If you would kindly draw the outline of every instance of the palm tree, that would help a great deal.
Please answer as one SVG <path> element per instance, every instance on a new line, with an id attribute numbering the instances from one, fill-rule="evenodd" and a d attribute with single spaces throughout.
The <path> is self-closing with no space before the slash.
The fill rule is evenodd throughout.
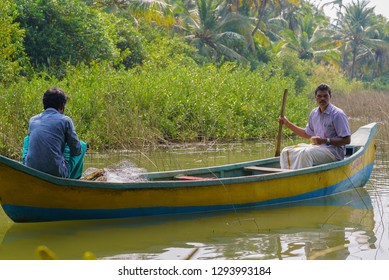
<path id="1" fill-rule="evenodd" d="M 126 2 L 135 19 L 136 23 L 141 18 L 147 22 L 155 22 L 159 25 L 169 27 L 175 23 L 174 16 L 173 8 L 171 4 L 167 1 L 163 0 L 123 0 L 123 2 Z"/>
<path id="2" fill-rule="evenodd" d="M 256 14 L 256 23 L 255 27 L 252 32 L 252 34 L 253 38 L 258 30 L 259 30 L 263 20 L 265 13 L 266 10 L 271 3 L 274 7 L 281 7 L 281 1 L 279 0 L 253 0 L 254 8 L 254 10 Z M 285 2 L 289 3 L 296 7 L 300 4 L 300 0 L 285 0 Z"/>
<path id="3" fill-rule="evenodd" d="M 316 20 L 313 14 L 306 14 L 302 16 L 297 17 L 297 25 L 295 30 L 285 29 L 281 32 L 283 39 L 287 42 L 285 47 L 293 51 L 297 52 L 300 59 L 315 59 L 319 61 L 322 60 L 336 65 L 339 58 L 339 52 L 335 43 L 335 42 L 330 39 L 332 35 L 332 31 L 328 29 L 321 27 Z"/>
<path id="4" fill-rule="evenodd" d="M 194 9 L 187 9 L 185 14 L 181 15 L 185 23 L 184 26 L 190 34 L 186 38 L 199 49 L 201 53 L 214 60 L 219 60 L 223 57 L 240 61 L 245 63 L 247 61 L 242 54 L 247 46 L 247 42 L 251 37 L 247 34 L 248 26 L 250 26 L 248 19 L 236 13 L 231 13 L 227 8 L 224 0 L 196 0 L 196 5 Z"/>
<path id="5" fill-rule="evenodd" d="M 322 5 L 321 8 L 322 9 L 327 6 L 332 5 L 332 8 L 337 7 L 336 13 L 335 26 L 340 26 L 342 21 L 343 15 L 342 9 L 345 7 L 344 2 L 343 4 L 344 0 L 334 0 L 332 1 L 331 1 Z"/>
<path id="6" fill-rule="evenodd" d="M 266 35 L 270 37 L 275 44 L 278 52 L 296 52 L 299 58 L 309 60 L 314 59 L 317 61 L 324 61 L 336 65 L 339 60 L 339 52 L 337 49 L 336 41 L 330 40 L 333 35 L 333 30 L 327 28 L 329 21 L 324 12 L 308 2 L 304 2 L 296 8 L 290 4 L 281 6 L 281 15 L 267 20 L 267 26 Z"/>
<path id="7" fill-rule="evenodd" d="M 339 28 L 340 37 L 344 44 L 344 59 L 346 60 L 349 54 L 350 56 L 351 54 L 350 79 L 354 78 L 356 74 L 355 72 L 356 66 L 359 60 L 363 59 L 375 60 L 374 47 L 385 45 L 384 41 L 380 39 L 375 39 L 374 36 L 376 28 L 373 21 L 374 9 L 366 6 L 370 3 L 364 0 L 361 1 L 357 0 L 357 3 L 353 2 L 349 5 L 345 6 L 345 14 L 342 23 L 340 30 Z"/>
<path id="8" fill-rule="evenodd" d="M 389 21 L 382 16 L 377 16 L 376 19 L 377 27 L 375 31 L 374 39 L 382 40 L 382 44 L 374 48 L 376 63 L 375 62 L 376 67 L 373 70 L 372 79 L 374 79 L 376 75 L 381 76 L 385 73 L 389 76 Z"/>

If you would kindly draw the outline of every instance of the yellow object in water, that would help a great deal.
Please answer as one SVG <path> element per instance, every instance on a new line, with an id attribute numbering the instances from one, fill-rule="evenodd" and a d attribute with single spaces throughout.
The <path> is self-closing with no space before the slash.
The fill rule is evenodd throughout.
<path id="1" fill-rule="evenodd" d="M 95 255 L 91 252 L 87 251 L 88 252 L 84 252 L 83 257 L 84 260 L 95 260 L 97 259 Z"/>
<path id="2" fill-rule="evenodd" d="M 48 247 L 41 245 L 42 246 L 38 246 L 35 251 L 35 254 L 38 259 L 45 260 L 56 260 L 58 259 L 54 252 L 49 249 Z"/>
<path id="3" fill-rule="evenodd" d="M 58 260 L 58 258 L 54 252 L 47 247 L 43 245 L 36 247 L 35 254 L 37 258 L 37 259 L 46 260 Z M 95 260 L 97 259 L 95 255 L 91 252 L 88 251 L 83 254 L 83 260 Z"/>

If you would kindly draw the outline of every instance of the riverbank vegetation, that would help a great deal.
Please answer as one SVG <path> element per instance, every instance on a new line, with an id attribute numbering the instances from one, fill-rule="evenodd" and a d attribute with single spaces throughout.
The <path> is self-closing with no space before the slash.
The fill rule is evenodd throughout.
<path id="1" fill-rule="evenodd" d="M 342 108 L 347 112 L 349 117 L 355 125 L 354 129 L 361 125 L 363 125 L 372 122 L 377 122 L 378 126 L 378 138 L 380 142 L 386 145 L 389 143 L 389 114 L 387 110 L 389 103 L 389 93 L 380 92 L 371 92 L 367 91 L 358 94 L 342 95 L 338 96 L 332 101 Z"/>
<path id="2" fill-rule="evenodd" d="M 123 0 L 5 0 L 0 3 L 1 14 L 0 43 L 0 154 L 15 158 L 19 158 L 22 140 L 27 131 L 29 118 L 42 111 L 41 97 L 45 90 L 53 84 L 62 88 L 71 96 L 65 112 L 74 120 L 78 135 L 95 150 L 151 147 L 160 143 L 196 141 L 223 141 L 274 138 L 278 125 L 276 119 L 279 113 L 284 89 L 288 88 L 287 116 L 298 124 L 304 125 L 307 115 L 314 105 L 312 98 L 314 89 L 318 83 L 325 82 L 332 86 L 334 94 L 347 98 L 358 94 L 383 95 L 389 91 L 389 21 L 369 7 L 367 1 L 359 0 L 345 6 L 339 1 L 332 2 L 340 17 L 333 21 L 323 13 L 323 6 L 316 6 L 309 1 L 289 0 L 268 1 L 260 0 L 236 2 L 221 0 L 169 0 L 163 1 Z M 350 114 L 357 108 L 353 106 L 344 110 Z"/>

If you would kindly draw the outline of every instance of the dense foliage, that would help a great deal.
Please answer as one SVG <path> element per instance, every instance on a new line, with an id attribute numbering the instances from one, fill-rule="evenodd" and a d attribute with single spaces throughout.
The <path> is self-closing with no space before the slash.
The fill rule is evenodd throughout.
<path id="1" fill-rule="evenodd" d="M 5 0 L 0 2 L 0 83 L 0 153 L 15 157 L 19 156 L 22 138 L 27 133 L 28 119 L 33 115 L 42 111 L 41 96 L 50 85 L 61 86 L 71 97 L 66 113 L 71 116 L 82 139 L 88 142 L 94 149 L 115 148 L 150 145 L 167 141 L 238 140 L 274 137 L 283 89 L 289 88 L 287 116 L 302 126 L 314 102 L 308 97 L 319 82 L 328 82 L 336 93 L 346 94 L 366 88 L 387 91 L 389 87 L 389 27 L 387 19 L 374 13 L 365 0 L 358 0 L 344 7 L 341 1 L 334 1 L 340 20 L 332 22 L 323 12 L 322 7 L 316 7 L 308 1 L 291 0 L 253 1 L 205 0 L 189 1 L 185 0 Z"/>
<path id="2" fill-rule="evenodd" d="M 114 71 L 107 65 L 94 65 L 90 67 L 69 67 L 67 77 L 63 79 L 37 77 L 31 80 L 23 79 L 6 89 L 0 89 L 1 102 L 4 106 L 6 114 L 0 114 L 2 137 L 0 143 L 2 153 L 18 155 L 21 141 L 27 132 L 28 118 L 42 111 L 41 98 L 44 91 L 52 84 L 56 84 L 69 93 L 71 99 L 65 112 L 72 117 L 79 134 L 95 149 L 102 148 L 123 148 L 148 146 L 167 141 L 193 141 L 247 139 L 274 137 L 277 129 L 276 119 L 279 113 L 280 101 L 284 88 L 293 88 L 293 80 L 285 77 L 280 65 L 267 65 L 252 71 L 237 67 L 233 64 L 225 64 L 220 68 L 210 65 L 206 67 L 194 67 L 182 62 L 174 62 L 164 68 L 137 68 L 128 71 L 124 69 Z M 306 116 L 306 111 L 312 107 L 312 102 L 303 95 L 297 95 L 291 89 L 288 102 L 289 117 L 302 123 Z"/>
<path id="3" fill-rule="evenodd" d="M 17 15 L 16 5 L 9 1 L 1 1 L 0 4 L 0 74 L 0 81 L 4 82 L 8 82 L 18 75 L 22 69 L 25 58 L 23 51 L 24 49 L 23 40 L 25 31 L 19 27 L 19 23 L 15 22 Z"/>

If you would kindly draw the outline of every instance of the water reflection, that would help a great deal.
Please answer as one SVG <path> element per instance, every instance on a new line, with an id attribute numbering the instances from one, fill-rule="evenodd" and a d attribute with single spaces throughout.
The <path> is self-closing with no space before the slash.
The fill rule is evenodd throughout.
<path id="1" fill-rule="evenodd" d="M 364 259 L 389 260 L 389 183 L 388 179 L 389 163 L 388 153 L 389 143 L 378 141 L 378 147 L 376 157 L 375 166 L 371 178 L 365 187 L 371 199 L 373 205 L 375 225 L 374 232 L 377 239 L 374 250 L 361 250 L 355 249 L 359 259 Z"/>
<path id="2" fill-rule="evenodd" d="M 0 246 L 0 259 L 35 259 L 34 250 L 40 245 L 45 245 L 55 252 L 60 259 L 80 259 L 84 251 L 92 251 L 98 258 L 111 259 L 184 259 L 189 257 L 193 259 L 344 259 L 352 257 L 352 252 L 349 247 L 368 250 L 375 246 L 376 239 L 374 232 L 375 225 L 372 202 L 366 189 L 358 189 L 341 194 L 319 199 L 285 205 L 281 208 L 248 210 L 235 212 L 146 218 L 138 218 L 98 221 L 56 222 L 28 224 L 12 224 L 5 234 Z"/>

